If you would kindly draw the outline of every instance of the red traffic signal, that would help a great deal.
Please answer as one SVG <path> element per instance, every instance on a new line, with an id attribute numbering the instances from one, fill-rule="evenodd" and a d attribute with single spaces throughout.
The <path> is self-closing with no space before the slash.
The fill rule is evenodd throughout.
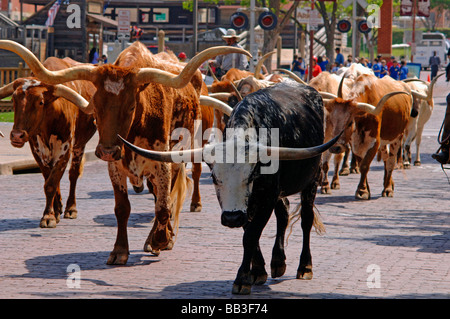
<path id="1" fill-rule="evenodd" d="M 362 33 L 368 33 L 373 29 L 369 27 L 367 20 L 363 20 L 358 23 L 358 30 Z"/>
<path id="2" fill-rule="evenodd" d="M 248 26 L 248 16 L 241 12 L 236 12 L 230 17 L 231 27 L 232 28 L 237 30 L 246 29 Z"/>
<path id="3" fill-rule="evenodd" d="M 339 32 L 345 33 L 349 32 L 351 28 L 351 22 L 347 20 L 340 20 L 337 24 L 337 28 Z"/>
<path id="4" fill-rule="evenodd" d="M 276 28 L 277 24 L 277 19 L 276 15 L 271 12 L 263 12 L 259 17 L 258 22 L 259 26 L 264 30 L 272 30 Z"/>

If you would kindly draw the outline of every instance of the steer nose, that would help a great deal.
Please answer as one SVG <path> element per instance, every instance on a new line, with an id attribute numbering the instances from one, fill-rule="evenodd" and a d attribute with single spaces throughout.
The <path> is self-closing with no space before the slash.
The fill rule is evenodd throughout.
<path id="1" fill-rule="evenodd" d="M 20 148 L 21 147 L 27 142 L 27 135 L 25 131 L 21 130 L 17 130 L 13 129 L 10 134 L 10 141 L 12 145 L 12 146 Z"/>
<path id="2" fill-rule="evenodd" d="M 121 147 L 117 146 L 108 147 L 104 147 L 102 144 L 98 144 L 96 148 L 95 155 L 99 158 L 105 161 L 115 161 L 120 159 L 121 157 Z"/>
<path id="3" fill-rule="evenodd" d="M 245 223 L 247 220 L 247 214 L 240 210 L 236 210 L 238 211 L 223 211 L 221 217 L 221 222 L 223 226 L 226 226 L 231 228 L 242 227 Z"/>

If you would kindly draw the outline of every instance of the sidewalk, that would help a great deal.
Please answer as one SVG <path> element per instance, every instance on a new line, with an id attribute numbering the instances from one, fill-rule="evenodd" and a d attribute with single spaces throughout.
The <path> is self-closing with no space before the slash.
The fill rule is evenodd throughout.
<path id="1" fill-rule="evenodd" d="M 13 125 L 13 123 L 0 122 L 0 130 L 6 137 L 0 137 L 0 175 L 10 175 L 20 171 L 36 169 L 38 166 L 32 155 L 29 144 L 27 143 L 21 148 L 16 148 L 11 145 L 9 138 Z M 94 155 L 95 148 L 98 142 L 98 133 L 96 133 L 92 139 L 88 143 L 86 147 L 85 156 L 85 161 L 92 161 L 99 159 Z"/>

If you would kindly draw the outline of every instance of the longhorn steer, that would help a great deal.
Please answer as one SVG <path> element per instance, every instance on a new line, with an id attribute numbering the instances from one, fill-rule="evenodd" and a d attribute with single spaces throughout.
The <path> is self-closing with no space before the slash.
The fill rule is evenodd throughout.
<path id="1" fill-rule="evenodd" d="M 310 232 L 314 222 L 318 228 L 323 226 L 313 212 L 313 207 L 320 174 L 320 154 L 331 146 L 338 138 L 324 144 L 323 111 L 322 99 L 319 93 L 312 88 L 292 81 L 287 81 L 248 95 L 236 106 L 229 119 L 223 144 L 216 144 L 205 147 L 205 151 L 221 155 L 220 149 L 233 149 L 234 154 L 242 154 L 236 146 L 236 142 L 246 144 L 246 157 L 250 158 L 251 150 L 255 145 L 237 132 L 251 131 L 258 135 L 259 143 L 255 142 L 258 147 L 272 156 L 270 166 L 263 164 L 261 154 L 257 161 L 236 162 L 233 158 L 231 162 L 209 161 L 217 195 L 222 211 L 221 220 L 223 225 L 230 227 L 244 227 L 243 243 L 244 247 L 243 261 L 234 282 L 232 292 L 238 294 L 250 294 L 252 284 L 263 284 L 268 277 L 264 267 L 264 259 L 259 248 L 259 238 L 274 209 L 277 219 L 277 235 L 272 253 L 271 270 L 272 277 L 282 276 L 286 269 L 284 249 L 284 236 L 288 221 L 288 196 L 301 192 L 301 211 L 303 238 L 303 246 L 297 275 L 298 279 L 312 279 L 312 265 L 310 249 Z M 185 156 L 192 159 L 203 149 L 181 152 L 154 152 L 138 148 L 125 141 L 126 145 L 143 156 L 157 160 L 170 161 L 175 156 Z M 270 146 L 260 145 L 264 137 L 272 141 Z M 263 135 L 263 129 L 267 129 L 268 137 Z M 274 140 L 277 132 L 279 138 Z M 278 129 L 272 132 L 272 128 Z"/>
<path id="2" fill-rule="evenodd" d="M 30 51 L 14 42 L 3 40 L 0 44 L 0 48 L 14 51 L 24 59 L 33 71 L 37 78 L 49 83 L 58 84 L 74 80 L 90 80 L 97 89 L 89 104 L 83 103 L 79 108 L 88 113 L 94 113 L 99 134 L 99 143 L 96 149 L 96 156 L 108 162 L 108 169 L 115 196 L 115 213 L 118 225 L 116 241 L 107 263 L 112 264 L 126 264 L 129 253 L 127 230 L 127 223 L 131 209 L 127 191 L 127 176 L 132 181 L 137 179 L 142 180 L 143 176 L 150 180 L 157 198 L 155 205 L 155 218 L 153 227 L 144 245 L 144 251 L 159 254 L 160 249 L 172 248 L 179 215 L 186 193 L 185 165 L 179 163 L 174 165 L 146 160 L 129 151 L 122 148 L 122 143 L 117 136 L 121 135 L 141 146 L 158 150 L 170 150 L 175 143 L 170 137 L 175 128 L 183 127 L 193 133 L 194 121 L 201 119 L 199 99 L 203 81 L 198 67 L 206 60 L 219 54 L 236 53 L 250 54 L 244 50 L 232 47 L 217 47 L 206 50 L 191 59 L 180 74 L 179 65 L 152 55 L 143 43 L 136 42 L 122 52 L 113 65 L 91 66 L 83 65 L 60 71 L 50 71 L 44 68 Z M 174 217 L 174 229 L 169 220 Z"/>
<path id="3" fill-rule="evenodd" d="M 419 105 L 418 110 L 418 116 L 412 119 L 408 125 L 402 149 L 403 149 L 403 165 L 406 169 L 410 166 L 412 158 L 411 155 L 411 144 L 415 139 L 416 149 L 416 154 L 414 164 L 416 166 L 421 166 L 420 147 L 424 126 L 430 118 L 432 114 L 434 106 L 433 91 L 434 86 L 438 78 L 445 74 L 442 73 L 435 77 L 431 83 L 426 82 L 418 79 L 407 79 L 403 81 L 409 85 L 411 89 L 416 91 L 422 95 L 422 98 L 415 98 L 414 103 Z"/>
<path id="4" fill-rule="evenodd" d="M 83 165 L 82 161 L 86 143 L 90 140 L 96 130 L 93 116 L 82 113 L 75 105 L 65 98 L 61 98 L 67 92 L 62 86 L 47 85 L 33 78 L 20 78 L 0 90 L 0 99 L 11 94 L 14 107 L 14 124 L 10 136 L 12 146 L 19 148 L 23 147 L 25 143 L 29 142 L 31 151 L 45 179 L 44 190 L 46 198 L 46 204 L 40 226 L 44 228 L 53 228 L 59 223 L 62 210 L 62 205 L 60 189 L 60 181 L 64 173 L 71 155 L 72 159 L 69 173 L 70 189 L 64 213 L 64 218 L 77 218 L 76 199 L 76 183 L 82 173 Z M 80 81 L 66 83 L 66 86 L 75 90 L 88 100 L 94 94 L 95 88 L 90 82 Z M 44 66 L 50 70 L 61 70 L 79 63 L 69 59 L 62 60 L 50 57 L 44 62 Z"/>
<path id="5" fill-rule="evenodd" d="M 371 195 L 367 178 L 368 171 L 371 163 L 380 148 L 385 170 L 382 196 L 392 197 L 394 192 L 394 183 L 392 175 L 397 159 L 397 155 L 400 148 L 404 131 L 408 124 L 412 110 L 412 103 L 409 95 L 416 92 L 411 91 L 408 85 L 402 82 L 394 80 L 388 76 L 379 79 L 372 75 L 361 75 L 356 79 L 351 91 L 345 99 L 337 98 L 326 101 L 325 106 L 330 113 L 330 118 L 334 121 L 335 132 L 339 132 L 353 121 L 355 128 L 351 137 L 352 150 L 360 167 L 360 181 L 355 194 L 355 199 L 370 199 Z M 349 142 L 348 137 L 342 139 L 336 144 L 340 147 L 333 147 L 330 151 L 339 151 Z M 370 105 L 376 105 L 376 109 Z"/>
<path id="6" fill-rule="evenodd" d="M 350 146 L 348 143 L 341 152 L 334 152 L 334 172 L 331 183 L 329 183 L 328 178 L 329 162 L 333 153 L 329 150 L 324 153 L 322 157 L 322 179 L 320 191 L 324 194 L 330 194 L 332 189 L 339 189 L 340 187 L 339 175 L 349 175 L 348 157 L 350 152 Z M 330 93 L 330 94 L 335 95 L 340 94 L 340 97 L 345 96 L 348 94 L 354 81 L 351 79 L 345 79 L 341 91 L 339 91 L 339 85 L 342 79 L 342 77 L 335 74 L 331 74 L 328 72 L 322 72 L 311 80 L 309 84 L 311 86 L 320 92 Z M 334 122 L 329 111 L 325 108 L 325 141 L 329 140 L 333 137 L 334 127 Z M 352 127 L 350 126 L 345 129 L 344 134 L 350 138 L 352 131 Z M 339 171 L 339 167 L 342 160 L 344 161 L 341 171 Z"/>

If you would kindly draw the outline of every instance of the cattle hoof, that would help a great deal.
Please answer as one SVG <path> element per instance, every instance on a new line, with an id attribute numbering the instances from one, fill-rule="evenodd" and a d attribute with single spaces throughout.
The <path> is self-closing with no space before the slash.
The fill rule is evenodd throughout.
<path id="1" fill-rule="evenodd" d="M 124 265 L 127 263 L 128 257 L 128 253 L 117 253 L 111 252 L 107 262 L 108 265 Z"/>
<path id="2" fill-rule="evenodd" d="M 58 219 L 53 216 L 50 217 L 48 216 L 44 217 L 43 217 L 40 222 L 40 227 L 43 228 L 55 228 L 58 222 L 59 222 L 59 217 Z"/>
<path id="3" fill-rule="evenodd" d="M 253 279 L 253 284 L 256 285 L 262 285 L 267 281 L 268 275 L 266 274 L 260 274 L 262 275 L 254 276 Z"/>
<path id="4" fill-rule="evenodd" d="M 331 191 L 329 186 L 328 185 L 326 186 L 322 186 L 320 191 L 321 191 L 322 194 L 331 194 Z"/>
<path id="5" fill-rule="evenodd" d="M 350 169 L 348 168 L 342 168 L 340 172 L 339 173 L 340 176 L 348 176 L 350 173 Z"/>
<path id="6" fill-rule="evenodd" d="M 297 275 L 296 277 L 297 279 L 306 280 L 311 280 L 313 277 L 313 273 L 311 268 L 307 267 L 300 267 L 302 268 L 297 271 Z"/>
<path id="7" fill-rule="evenodd" d="M 384 190 L 382 193 L 382 197 L 393 197 L 394 195 L 394 191 L 392 190 Z"/>
<path id="8" fill-rule="evenodd" d="M 355 199 L 362 200 L 369 200 L 370 198 L 370 194 L 369 192 L 357 191 L 355 195 Z"/>
<path id="9" fill-rule="evenodd" d="M 338 190 L 340 189 L 340 183 L 336 182 L 332 182 L 331 187 L 331 189 Z"/>
<path id="10" fill-rule="evenodd" d="M 421 161 L 415 161 L 414 164 L 414 166 L 421 166 Z"/>
<path id="11" fill-rule="evenodd" d="M 283 261 L 283 264 L 279 265 L 276 266 L 271 264 L 271 277 L 273 278 L 277 278 L 283 276 L 286 270 L 286 265 Z"/>
<path id="12" fill-rule="evenodd" d="M 200 203 L 191 203 L 190 208 L 190 212 L 201 212 L 202 208 L 202 204 Z"/>
<path id="13" fill-rule="evenodd" d="M 351 168 L 350 170 L 350 174 L 359 174 L 360 172 L 358 168 Z"/>
<path id="14" fill-rule="evenodd" d="M 76 219 L 77 217 L 77 211 L 76 209 L 72 209 L 70 210 L 66 210 L 64 213 L 64 218 L 67 219 Z"/>
<path id="15" fill-rule="evenodd" d="M 245 285 L 233 284 L 232 293 L 233 294 L 245 295 L 249 295 L 251 292 L 251 285 Z"/>

